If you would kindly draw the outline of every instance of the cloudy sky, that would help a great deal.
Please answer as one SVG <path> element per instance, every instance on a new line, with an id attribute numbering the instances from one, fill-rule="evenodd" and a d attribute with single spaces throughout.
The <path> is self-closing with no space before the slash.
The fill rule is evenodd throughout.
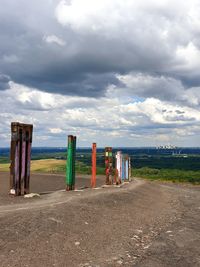
<path id="1" fill-rule="evenodd" d="M 10 138 L 10 121 L 17 121 L 34 124 L 34 146 L 65 146 L 67 134 L 74 134 L 78 136 L 78 146 L 90 146 L 92 142 L 97 142 L 98 146 L 153 146 L 171 144 L 181 146 L 200 146 L 200 0 L 65 0 L 0 0 L 0 146 L 9 146 Z"/>

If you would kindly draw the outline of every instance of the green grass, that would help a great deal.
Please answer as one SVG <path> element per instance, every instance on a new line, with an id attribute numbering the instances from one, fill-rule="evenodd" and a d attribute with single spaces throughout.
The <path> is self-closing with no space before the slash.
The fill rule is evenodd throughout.
<path id="1" fill-rule="evenodd" d="M 9 163 L 9 159 L 6 157 L 0 157 L 0 164 L 5 163 Z"/>
<path id="2" fill-rule="evenodd" d="M 178 182 L 189 182 L 195 184 L 200 184 L 200 170 L 194 171 L 189 170 L 171 169 L 161 169 L 145 167 L 140 168 L 132 168 L 132 177 L 139 177 L 154 180 L 160 180 Z M 40 160 L 32 160 L 31 165 L 31 172 L 56 173 L 66 173 L 66 160 L 50 159 L 42 159 Z M 91 166 L 86 163 L 76 160 L 76 174 L 86 174 L 91 175 Z M 9 171 L 9 163 L 0 163 L 0 171 Z M 105 168 L 103 167 L 97 166 L 97 175 L 105 175 Z"/>
<path id="3" fill-rule="evenodd" d="M 31 163 L 31 172 L 50 173 L 65 173 L 66 171 L 66 160 L 48 159 L 41 159 L 39 160 L 32 160 Z M 90 175 L 91 173 L 91 167 L 84 163 L 79 161 L 76 161 L 76 173 L 79 174 L 86 174 Z M 8 173 L 10 164 L 8 163 L 0 163 L 0 171 L 4 171 Z M 97 167 L 97 174 L 103 174 L 105 173 L 105 169 L 102 167 Z"/>
<path id="4" fill-rule="evenodd" d="M 82 162 L 78 161 L 76 161 L 76 173 L 79 174 L 86 174 L 91 175 L 91 166 L 88 165 Z M 97 173 L 97 175 L 101 175 L 105 173 L 105 168 L 101 167 L 97 167 L 96 171 Z"/>
<path id="5" fill-rule="evenodd" d="M 142 156 L 133 157 L 132 161 L 134 162 L 134 167 L 138 169 L 140 168 L 147 167 L 153 169 L 167 169 L 172 170 L 170 169 L 178 170 L 191 171 L 189 170 L 198 171 L 200 170 L 200 159 L 199 155 L 194 156 L 190 155 L 185 158 L 180 156 L 170 156 L 172 155 L 166 156 L 161 155 L 155 156 L 149 156 L 146 155 Z"/>
<path id="6" fill-rule="evenodd" d="M 66 166 L 66 162 L 65 160 L 47 159 L 43 159 L 39 160 L 32 160 L 31 163 L 31 172 L 39 172 L 50 173 L 54 173 L 65 172 Z M 0 171 L 4 171 L 8 172 L 10 164 L 8 163 L 0 163 Z"/>
<path id="7" fill-rule="evenodd" d="M 200 171 L 187 171 L 176 169 L 155 169 L 146 167 L 142 167 L 144 168 L 132 169 L 132 176 L 145 178 L 153 180 L 161 180 L 177 182 L 187 182 L 195 184 L 200 184 Z"/>

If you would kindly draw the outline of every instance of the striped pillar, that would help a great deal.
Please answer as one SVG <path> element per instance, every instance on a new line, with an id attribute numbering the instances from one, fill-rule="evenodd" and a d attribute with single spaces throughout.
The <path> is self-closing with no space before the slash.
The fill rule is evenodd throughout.
<path id="1" fill-rule="evenodd" d="M 106 147 L 105 150 L 105 165 L 106 181 L 106 185 L 110 185 L 113 184 L 113 164 L 112 151 L 112 147 Z"/>

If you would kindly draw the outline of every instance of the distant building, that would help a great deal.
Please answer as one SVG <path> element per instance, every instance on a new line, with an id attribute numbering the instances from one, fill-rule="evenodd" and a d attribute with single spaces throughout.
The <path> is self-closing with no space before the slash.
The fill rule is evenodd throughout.
<path id="1" fill-rule="evenodd" d="M 171 149 L 169 150 L 173 149 L 171 150 L 176 149 L 178 148 L 178 147 L 171 145 L 166 145 L 162 146 L 155 147 L 158 149 Z"/>

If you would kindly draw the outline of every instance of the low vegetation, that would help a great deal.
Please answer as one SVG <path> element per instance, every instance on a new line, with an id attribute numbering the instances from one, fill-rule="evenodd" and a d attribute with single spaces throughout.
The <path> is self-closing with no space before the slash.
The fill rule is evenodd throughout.
<path id="1" fill-rule="evenodd" d="M 189 182 L 195 184 L 200 184 L 200 171 L 193 171 L 187 170 L 187 171 L 176 169 L 156 169 L 145 167 L 137 169 L 133 169 L 132 174 L 133 176 L 151 179 L 154 180 L 161 180 L 177 182 Z"/>
<path id="2" fill-rule="evenodd" d="M 163 168 L 141 167 L 136 167 L 132 169 L 132 176 L 136 177 L 140 177 L 153 180 L 161 180 L 177 182 L 189 182 L 195 184 L 200 184 L 200 170 L 189 170 L 169 168 Z M 32 160 L 31 165 L 31 172 L 58 173 L 66 173 L 66 160 L 62 159 L 40 159 L 38 160 Z M 86 174 L 91 175 L 91 170 L 90 161 L 85 161 L 87 160 L 81 161 L 79 158 L 76 162 L 76 174 Z M 105 173 L 105 168 L 104 170 L 103 162 L 97 162 L 97 174 L 102 175 Z M 0 171 L 9 171 L 9 163 L 5 163 L 4 158 L 0 163 Z"/>
<path id="3" fill-rule="evenodd" d="M 51 173 L 64 172 L 65 170 L 65 166 L 66 162 L 65 160 L 47 159 L 42 159 L 40 160 L 32 160 L 31 165 L 31 171 L 34 172 L 44 172 Z M 3 163 L 1 164 L 0 165 L 0 171 L 9 171 L 9 168 L 10 164 L 8 163 Z"/>

